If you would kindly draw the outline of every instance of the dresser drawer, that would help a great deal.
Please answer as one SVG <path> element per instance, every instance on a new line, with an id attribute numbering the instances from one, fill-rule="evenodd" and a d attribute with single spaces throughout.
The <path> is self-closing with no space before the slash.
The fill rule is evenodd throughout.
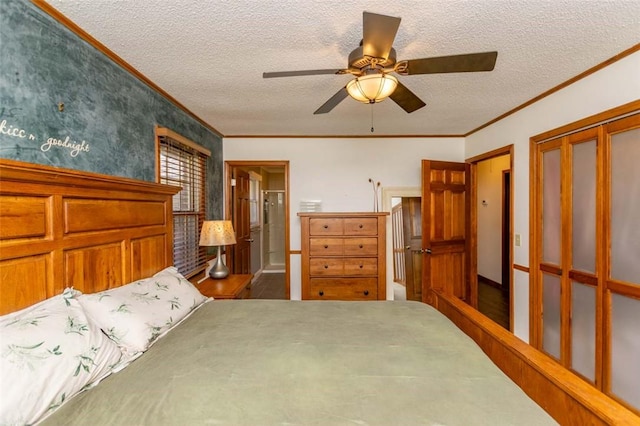
<path id="1" fill-rule="evenodd" d="M 339 276 L 344 275 L 345 267 L 343 258 L 310 258 L 309 261 L 309 274 L 313 276 Z"/>
<path id="2" fill-rule="evenodd" d="M 344 239 L 340 238 L 309 238 L 309 251 L 311 256 L 342 256 L 344 253 Z"/>
<path id="3" fill-rule="evenodd" d="M 377 228 L 378 220 L 375 218 L 344 218 L 344 234 L 347 235 L 359 236 L 362 235 L 377 235 Z"/>
<path id="4" fill-rule="evenodd" d="M 356 276 L 363 275 L 376 276 L 378 272 L 378 263 L 376 258 L 350 258 L 344 260 L 344 275 L 349 276 Z"/>
<path id="5" fill-rule="evenodd" d="M 341 218 L 311 218 L 309 222 L 309 231 L 310 235 L 317 235 L 321 236 L 326 235 L 344 235 L 344 220 Z"/>
<path id="6" fill-rule="evenodd" d="M 308 299 L 319 300 L 377 300 L 377 278 L 311 278 L 309 288 Z"/>
<path id="7" fill-rule="evenodd" d="M 344 256 L 374 256 L 378 254 L 378 239 L 369 237 L 370 238 L 346 238 L 343 240 L 344 248 Z"/>
<path id="8" fill-rule="evenodd" d="M 317 257 L 309 259 L 309 274 L 312 276 L 377 276 L 377 258 L 325 258 Z"/>

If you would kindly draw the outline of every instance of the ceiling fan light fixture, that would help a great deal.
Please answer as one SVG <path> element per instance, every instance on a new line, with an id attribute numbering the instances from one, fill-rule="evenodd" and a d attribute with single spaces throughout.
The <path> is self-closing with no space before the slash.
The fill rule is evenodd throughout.
<path id="1" fill-rule="evenodd" d="M 375 103 L 380 102 L 390 96 L 396 90 L 399 81 L 393 76 L 379 72 L 358 77 L 352 80 L 347 84 L 346 89 L 349 95 L 354 99 L 360 102 L 367 103 Z"/>

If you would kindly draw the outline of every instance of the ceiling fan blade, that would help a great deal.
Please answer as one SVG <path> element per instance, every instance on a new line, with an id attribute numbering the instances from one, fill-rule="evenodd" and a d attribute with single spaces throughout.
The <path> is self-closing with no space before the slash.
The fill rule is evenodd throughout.
<path id="1" fill-rule="evenodd" d="M 307 70 L 295 71 L 273 72 L 263 72 L 263 78 L 291 77 L 296 76 L 322 75 L 325 74 L 340 74 L 345 72 L 341 69 L 320 69 L 318 70 Z"/>
<path id="2" fill-rule="evenodd" d="M 398 80 L 398 84 L 394 92 L 389 96 L 392 100 L 408 113 L 413 112 L 427 105 L 405 86 L 400 82 Z"/>
<path id="3" fill-rule="evenodd" d="M 363 12 L 363 55 L 387 59 L 393 44 L 401 19 L 399 18 L 376 14 L 368 12 Z"/>
<path id="4" fill-rule="evenodd" d="M 486 71 L 490 71 L 494 69 L 497 56 L 497 52 L 488 52 L 457 55 L 417 59 L 407 61 L 407 75 L 443 73 L 473 72 Z"/>
<path id="5" fill-rule="evenodd" d="M 329 112 L 348 96 L 346 86 L 341 89 L 319 108 L 314 112 L 314 115 L 327 113 Z"/>

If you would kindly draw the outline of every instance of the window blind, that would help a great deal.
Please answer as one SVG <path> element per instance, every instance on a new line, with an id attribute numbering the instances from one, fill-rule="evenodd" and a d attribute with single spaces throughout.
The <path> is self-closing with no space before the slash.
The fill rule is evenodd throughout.
<path id="1" fill-rule="evenodd" d="M 158 136 L 159 150 L 159 171 L 160 183 L 183 187 L 173 198 L 174 234 L 174 264 L 179 271 L 187 277 L 194 275 L 205 267 L 206 259 L 206 247 L 199 246 L 199 236 L 205 216 L 205 191 L 207 155 L 187 145 L 166 136 Z"/>

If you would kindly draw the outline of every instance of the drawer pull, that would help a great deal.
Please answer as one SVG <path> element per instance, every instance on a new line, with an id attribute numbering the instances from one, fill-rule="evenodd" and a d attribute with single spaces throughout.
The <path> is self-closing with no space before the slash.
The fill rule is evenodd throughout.
<path id="1" fill-rule="evenodd" d="M 324 267 L 326 269 L 330 268 L 329 267 L 329 266 L 325 264 Z"/>
<path id="2" fill-rule="evenodd" d="M 327 249 L 328 247 L 328 245 L 324 245 L 324 248 Z"/>
<path id="3" fill-rule="evenodd" d="M 360 243 L 359 248 L 362 249 L 363 247 L 362 243 L 361 245 Z"/>
<path id="4" fill-rule="evenodd" d="M 321 289 L 318 294 L 320 295 L 318 296 L 323 296 L 324 294 L 324 293 Z"/>
<path id="5" fill-rule="evenodd" d="M 323 227 L 324 229 L 328 229 L 328 225 L 324 225 Z"/>
<path id="6" fill-rule="evenodd" d="M 362 223 L 361 225 L 360 223 L 359 228 L 362 229 L 363 227 Z"/>
<path id="7" fill-rule="evenodd" d="M 361 265 L 360 263 L 359 268 L 362 269 L 363 267 L 362 263 Z"/>
<path id="8" fill-rule="evenodd" d="M 368 296 L 369 295 L 369 291 L 367 290 L 365 290 L 364 293 L 365 296 Z"/>

